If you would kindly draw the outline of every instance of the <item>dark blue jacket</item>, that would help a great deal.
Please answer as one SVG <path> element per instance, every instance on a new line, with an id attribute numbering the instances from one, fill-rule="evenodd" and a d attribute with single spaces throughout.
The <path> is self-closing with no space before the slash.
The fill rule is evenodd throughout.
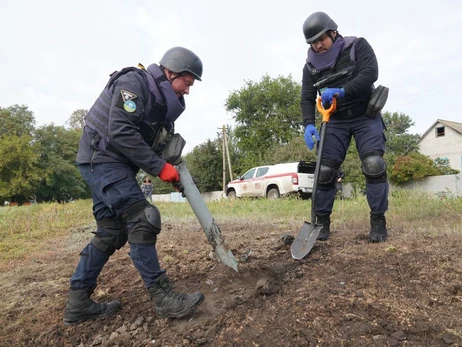
<path id="1" fill-rule="evenodd" d="M 155 89 L 158 85 L 150 88 L 147 72 L 137 68 L 127 68 L 113 74 L 107 85 L 86 116 L 85 126 L 79 145 L 79 149 L 76 160 L 78 164 L 113 162 L 122 161 L 135 168 L 143 170 L 152 175 L 157 176 L 165 165 L 165 160 L 151 150 L 153 132 L 151 125 L 155 123 L 164 123 L 165 127 L 172 131 L 174 126 L 173 121 L 167 121 L 168 109 L 164 94 Z M 174 93 L 171 85 L 161 73 L 165 88 L 170 88 L 170 94 Z M 180 97 L 182 104 L 184 110 L 184 99 Z M 161 70 L 155 65 L 156 71 Z"/>
<path id="2" fill-rule="evenodd" d="M 333 114 L 331 118 L 349 118 L 364 115 L 371 95 L 373 90 L 373 85 L 378 78 L 378 64 L 374 51 L 365 38 L 354 38 L 353 42 L 350 37 L 345 37 L 345 41 L 353 44 L 346 44 L 331 66 L 321 71 L 314 71 L 308 60 L 303 69 L 302 89 L 301 98 L 301 107 L 304 126 L 315 123 L 315 108 L 317 96 L 320 90 L 313 85 L 318 81 L 343 70 L 352 70 L 352 73 L 345 74 L 345 78 L 336 81 L 322 87 L 337 88 L 345 88 L 345 97 L 337 102 L 337 111 Z"/>

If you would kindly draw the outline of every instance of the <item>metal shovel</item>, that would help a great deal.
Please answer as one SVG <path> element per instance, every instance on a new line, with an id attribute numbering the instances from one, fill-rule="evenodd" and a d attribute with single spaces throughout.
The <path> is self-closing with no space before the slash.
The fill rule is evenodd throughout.
<path id="1" fill-rule="evenodd" d="M 291 246 L 291 254 L 294 259 L 302 259 L 310 252 L 322 228 L 322 225 L 316 224 L 315 202 L 317 186 L 320 170 L 326 130 L 331 114 L 336 110 L 336 98 L 334 95 L 331 106 L 327 109 L 324 109 L 321 101 L 321 97 L 318 97 L 317 102 L 317 108 L 322 116 L 322 121 L 320 135 L 320 141 L 318 149 L 312 194 L 311 197 L 311 223 L 305 221 L 300 231 Z"/>
<path id="2" fill-rule="evenodd" d="M 184 162 L 182 162 L 176 167 L 180 175 L 180 182 L 183 188 L 183 192 L 200 223 L 206 235 L 208 240 L 212 246 L 218 259 L 225 265 L 238 272 L 238 263 L 233 254 L 230 248 L 222 235 L 219 227 L 212 216 L 205 203 Z"/>

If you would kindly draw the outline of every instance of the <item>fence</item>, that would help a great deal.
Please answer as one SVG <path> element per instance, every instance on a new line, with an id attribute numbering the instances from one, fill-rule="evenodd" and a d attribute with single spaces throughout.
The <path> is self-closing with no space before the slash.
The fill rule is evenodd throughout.
<path id="1" fill-rule="evenodd" d="M 156 194 L 152 196 L 153 202 L 187 202 L 186 198 L 183 197 L 181 193 L 175 192 L 173 192 L 169 194 Z M 214 192 L 209 192 L 201 193 L 202 198 L 206 201 L 213 201 L 220 200 L 227 197 L 222 193 L 224 192 L 221 191 L 212 191 Z"/>
<path id="2" fill-rule="evenodd" d="M 458 197 L 462 197 L 462 174 L 455 175 L 431 176 L 422 180 L 409 182 L 400 186 L 390 186 L 390 191 L 395 191 L 404 189 L 411 190 L 420 190 L 436 196 L 434 197 L 446 197 L 451 196 Z M 152 196 L 154 202 L 187 202 L 186 198 L 182 197 L 181 193 L 175 192 L 176 193 L 164 194 L 157 194 Z M 201 195 L 205 201 L 214 201 L 226 198 L 222 191 L 214 191 L 212 192 L 201 193 Z M 354 190 L 351 184 L 348 183 L 343 185 L 343 195 L 346 199 L 352 196 Z"/>
<path id="3" fill-rule="evenodd" d="M 414 181 L 406 183 L 399 187 L 392 187 L 392 190 L 406 189 L 413 190 L 420 190 L 428 193 L 433 194 L 437 197 L 443 197 L 447 196 L 460 197 L 462 196 L 462 174 L 456 174 L 458 175 L 453 175 L 431 176 L 419 181 Z"/>

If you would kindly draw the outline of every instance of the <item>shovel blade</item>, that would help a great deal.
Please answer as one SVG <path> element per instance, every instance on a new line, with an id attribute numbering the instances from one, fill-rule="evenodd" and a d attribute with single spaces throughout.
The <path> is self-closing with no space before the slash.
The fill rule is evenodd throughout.
<path id="1" fill-rule="evenodd" d="M 223 245 L 217 245 L 215 248 L 215 252 L 218 258 L 225 265 L 229 267 L 230 267 L 237 272 L 238 272 L 238 264 L 232 252 L 226 244 L 221 244 Z"/>
<path id="2" fill-rule="evenodd" d="M 311 250 L 322 228 L 322 225 L 318 225 L 309 223 L 310 222 L 305 222 L 302 228 L 297 236 L 291 246 L 291 253 L 293 258 L 298 260 L 304 258 Z"/>

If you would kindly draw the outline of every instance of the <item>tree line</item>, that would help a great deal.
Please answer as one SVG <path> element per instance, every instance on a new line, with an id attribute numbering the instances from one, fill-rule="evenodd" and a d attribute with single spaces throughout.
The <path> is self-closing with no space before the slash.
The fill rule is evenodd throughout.
<path id="1" fill-rule="evenodd" d="M 83 129 L 86 110 L 78 109 L 73 112 L 64 126 L 51 124 L 37 127 L 33 112 L 25 105 L 13 105 L 5 108 L 0 107 L 0 201 L 14 201 L 20 204 L 32 200 L 38 202 L 65 202 L 75 199 L 91 198 L 91 193 L 80 175 L 75 163 L 79 140 Z M 301 84 L 293 80 L 291 76 L 279 76 L 275 78 L 265 75 L 258 82 L 246 80 L 241 88 L 230 93 L 224 105 L 226 111 L 233 115 L 234 125 L 228 127 L 228 150 L 234 173 L 236 177 L 252 167 L 294 161 L 315 161 L 315 151 L 309 151 L 304 142 L 300 104 Z M 390 182 L 398 185 L 411 180 L 421 179 L 427 176 L 458 173 L 449 167 L 449 163 L 441 159 L 435 161 L 418 152 L 419 134 L 409 134 L 409 128 L 415 124 L 407 114 L 384 112 L 383 119 L 386 127 L 387 149 L 385 156 Z M 223 139 L 218 131 L 215 138 L 207 140 L 182 157 L 201 192 L 222 190 L 223 164 Z M 345 182 L 351 183 L 358 189 L 364 188 L 365 183 L 354 142 L 349 147 L 346 159 L 342 167 L 346 173 Z M 155 194 L 174 192 L 173 187 L 152 176 Z M 140 185 L 146 173 L 139 172 L 138 177 Z"/>

